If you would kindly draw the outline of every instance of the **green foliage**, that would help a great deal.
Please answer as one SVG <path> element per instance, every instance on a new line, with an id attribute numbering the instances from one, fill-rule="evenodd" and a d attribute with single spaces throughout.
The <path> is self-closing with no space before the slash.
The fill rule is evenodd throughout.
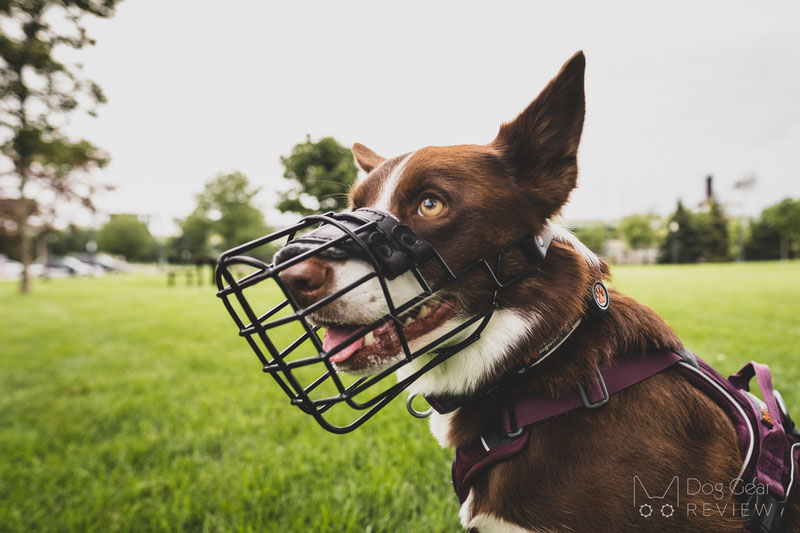
<path id="1" fill-rule="evenodd" d="M 43 236 L 47 240 L 49 252 L 56 256 L 62 256 L 74 253 L 83 253 L 87 252 L 87 244 L 92 239 L 95 232 L 92 230 L 85 229 L 71 224 L 66 230 L 57 230 Z"/>
<path id="2" fill-rule="evenodd" d="M 121 214 L 112 217 L 98 232 L 97 239 L 99 249 L 108 253 L 120 255 L 131 261 L 146 261 L 154 259 L 155 247 L 155 242 L 146 224 L 140 221 L 135 215 Z"/>
<path id="3" fill-rule="evenodd" d="M 609 228 L 604 224 L 594 224 L 572 228 L 574 233 L 582 243 L 586 245 L 591 250 L 600 255 L 605 253 L 608 239 L 612 237 Z"/>
<path id="4" fill-rule="evenodd" d="M 280 159 L 285 168 L 284 177 L 292 182 L 292 189 L 279 194 L 280 199 L 276 207 L 283 212 L 295 212 L 304 216 L 309 214 L 344 210 L 347 206 L 347 192 L 356 179 L 358 172 L 351 150 L 342 146 L 333 137 L 325 137 L 314 143 L 308 135 L 306 141 L 293 146 L 291 155 Z"/>
<path id="5" fill-rule="evenodd" d="M 440 450 L 424 422 L 408 416 L 401 397 L 391 403 L 364 427 L 346 436 L 329 435 L 294 407 L 261 368 L 218 300 L 208 290 L 183 285 L 167 289 L 163 276 L 108 276 L 104 278 L 52 280 L 27 299 L 14 294 L 13 285 L 0 282 L 0 339 L 0 391 L 0 528 L 4 531 L 70 532 L 153 531 L 374 532 L 457 532 L 459 506 L 450 483 L 451 449 Z M 614 267 L 615 286 L 661 313 L 689 348 L 728 376 L 752 358 L 771 365 L 775 382 L 794 413 L 800 413 L 800 367 L 795 356 L 800 337 L 796 317 L 800 315 L 800 262 L 674 266 Z M 759 297 L 742 299 L 742 287 Z"/>
<path id="6" fill-rule="evenodd" d="M 247 177 L 243 173 L 236 172 L 230 174 L 220 175 L 206 183 L 204 191 L 197 196 L 197 207 L 195 214 L 203 214 L 208 217 L 212 212 L 218 213 L 219 217 L 212 223 L 212 229 L 222 236 L 224 247 L 228 248 L 264 235 L 267 231 L 261 211 L 252 204 L 260 189 L 251 186 Z"/>
<path id="7" fill-rule="evenodd" d="M 694 214 L 694 223 L 696 231 L 699 235 L 700 247 L 700 260 L 706 262 L 717 262 L 730 260 L 730 243 L 727 220 L 722 206 L 716 202 L 711 202 L 708 212 L 702 212 Z"/>
<path id="8" fill-rule="evenodd" d="M 750 235 L 745 245 L 744 253 L 746 260 L 771 260 L 780 258 L 781 244 L 781 236 L 779 231 L 763 220 L 757 220 L 750 223 Z"/>
<path id="9" fill-rule="evenodd" d="M 2 254 L 13 260 L 19 261 L 20 257 L 18 240 L 15 235 L 9 232 L 7 228 L 0 224 L 0 254 Z"/>
<path id="10" fill-rule="evenodd" d="M 86 181 L 87 175 L 97 169 L 105 167 L 109 161 L 109 155 L 89 142 L 84 140 L 74 142 L 54 132 L 35 131 L 31 130 L 32 136 L 27 142 L 27 157 L 30 162 L 27 175 L 29 182 L 35 182 L 37 186 L 51 191 L 60 202 L 75 202 L 93 210 L 92 197 L 99 188 L 108 188 L 90 183 Z M 14 149 L 6 154 L 13 158 Z M 56 205 L 50 205 L 49 209 L 54 210 Z M 40 209 L 44 207 L 40 203 Z"/>
<path id="11" fill-rule="evenodd" d="M 0 150 L 14 165 L 14 186 L 0 188 L 0 194 L 16 198 L 24 205 L 29 193 L 29 185 L 35 183 L 37 191 L 49 191 L 59 202 L 76 201 L 88 208 L 92 207 L 91 198 L 98 187 L 85 179 L 91 171 L 106 164 L 109 156 L 87 141 L 74 141 L 67 138 L 59 129 L 54 118 L 67 115 L 82 107 L 94 114 L 97 105 L 105 102 L 105 96 L 97 84 L 82 77 L 79 66 L 66 64 L 58 59 L 58 49 L 64 47 L 79 49 L 94 43 L 88 36 L 82 22 L 84 16 L 110 17 L 118 0 L 4 0 L 0 5 L 0 24 L 4 30 L 0 35 Z M 27 267 L 31 258 L 30 232 L 28 226 L 29 210 L 19 208 L 16 222 L 20 241 L 20 255 L 26 267 L 21 282 L 22 292 L 28 291 Z M 52 215 L 56 204 L 50 204 L 48 208 Z"/>
<path id="12" fill-rule="evenodd" d="M 657 221 L 656 217 L 652 214 L 640 215 L 634 214 L 626 217 L 621 220 L 618 230 L 623 236 L 629 247 L 636 250 L 650 247 L 656 243 L 658 237 L 654 225 Z"/>
<path id="13" fill-rule="evenodd" d="M 794 200 L 787 198 L 774 205 L 769 207 L 762 212 L 762 219 L 764 223 L 773 229 L 779 234 L 780 248 L 780 258 L 787 259 L 792 256 L 796 257 L 800 256 L 800 200 Z"/>
<path id="14" fill-rule="evenodd" d="M 800 200 L 786 199 L 764 209 L 759 219 L 750 223 L 750 234 L 745 246 L 745 258 L 755 260 L 800 257 Z"/>
<path id="15" fill-rule="evenodd" d="M 198 213 L 193 213 L 186 218 L 180 221 L 181 234 L 177 237 L 171 240 L 168 246 L 169 250 L 168 254 L 171 260 L 175 261 L 184 260 L 188 260 L 194 257 L 201 258 L 211 256 L 210 238 L 213 226 L 213 221 Z"/>
<path id="16" fill-rule="evenodd" d="M 694 213 L 686 210 L 680 202 L 668 222 L 669 233 L 662 243 L 659 261 L 665 263 L 713 262 L 727 261 L 743 249 L 743 257 L 748 260 L 787 259 L 800 256 L 800 201 L 787 198 L 763 210 L 759 220 L 751 222 L 746 232 L 736 220 L 728 220 L 721 205 L 715 202 L 710 203 L 707 211 Z M 737 240 L 743 241 L 743 247 L 737 242 L 732 242 L 731 235 L 738 236 Z"/>
<path id="17" fill-rule="evenodd" d="M 703 254 L 700 236 L 693 213 L 685 209 L 679 200 L 676 210 L 670 217 L 667 224 L 668 233 L 660 248 L 659 262 L 666 263 L 691 263 L 698 262 Z"/>
<path id="18" fill-rule="evenodd" d="M 262 236 L 269 232 L 261 211 L 253 203 L 260 189 L 251 186 L 247 177 L 243 173 L 235 172 L 228 174 L 221 174 L 206 183 L 203 191 L 196 196 L 197 205 L 192 214 L 180 221 L 181 235 L 171 243 L 172 254 L 183 260 L 206 257 L 217 254 L 223 250 Z"/>

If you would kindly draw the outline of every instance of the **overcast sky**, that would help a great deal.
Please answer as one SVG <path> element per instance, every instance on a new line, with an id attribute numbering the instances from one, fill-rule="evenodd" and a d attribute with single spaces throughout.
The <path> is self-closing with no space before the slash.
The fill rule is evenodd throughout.
<path id="1" fill-rule="evenodd" d="M 331 135 L 347 146 L 359 141 L 388 157 L 429 145 L 485 143 L 493 138 L 500 123 L 518 114 L 577 49 L 586 53 L 587 118 L 579 157 L 580 183 L 564 213 L 566 219 L 612 219 L 638 212 L 670 213 L 679 197 L 693 207 L 704 195 L 704 176 L 714 174 L 718 197 L 734 212 L 743 208 L 751 214 L 786 196 L 800 197 L 800 2 L 636 2 L 281 2 L 181 0 L 125 0 L 113 19 L 89 24 L 98 46 L 79 52 L 87 73 L 104 88 L 110 100 L 97 119 L 76 116 L 68 130 L 108 150 L 114 160 L 97 178 L 118 185 L 97 202 L 105 213 L 130 212 L 154 216 L 152 231 L 161 235 L 174 231 L 173 219 L 191 212 L 194 194 L 216 173 L 240 170 L 265 189 L 260 200 L 272 225 L 286 222 L 271 209 L 275 190 L 285 187 L 279 158 L 309 134 L 314 138 Z M 735 191 L 732 183 L 754 172 L 758 184 L 745 195 Z"/>

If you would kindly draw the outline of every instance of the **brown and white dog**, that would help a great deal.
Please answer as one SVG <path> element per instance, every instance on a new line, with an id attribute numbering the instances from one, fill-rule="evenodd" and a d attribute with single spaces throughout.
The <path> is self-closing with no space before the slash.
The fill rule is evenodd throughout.
<path id="1" fill-rule="evenodd" d="M 564 330 L 586 312 L 586 296 L 595 280 L 609 278 L 609 266 L 567 231 L 550 222 L 566 202 L 578 179 L 577 154 L 584 121 L 584 55 L 579 51 L 517 119 L 502 125 L 495 139 L 486 145 L 429 147 L 388 159 L 357 143 L 352 147 L 357 162 L 368 175 L 350 191 L 351 209 L 367 207 L 390 212 L 433 246 L 449 265 L 458 266 L 488 256 L 551 224 L 555 237 L 546 259 L 537 272 L 501 295 L 503 300 L 479 340 L 421 377 L 409 390 L 428 395 L 466 396 L 489 388 L 530 360 L 537 349 L 559 338 Z M 730 491 L 681 490 L 682 501 L 701 511 L 675 514 L 668 520 L 647 519 L 639 514 L 631 499 L 635 476 L 645 486 L 667 488 L 675 476 L 718 487 L 737 477 L 742 462 L 734 429 L 722 409 L 671 370 L 618 393 L 602 410 L 576 410 L 534 427 L 524 452 L 495 466 L 475 482 L 459 516 L 464 527 L 484 532 L 602 532 L 619 531 L 742 532 L 741 502 Z M 682 342 L 653 310 L 613 290 L 610 310 L 580 327 L 550 358 L 512 386 L 494 393 L 491 401 L 466 404 L 446 415 L 433 414 L 429 428 L 442 446 L 462 446 L 475 441 L 496 418 L 504 399 L 522 389 L 559 395 L 592 378 L 597 366 L 627 355 L 661 348 L 679 351 Z M 404 330 L 414 351 L 486 305 L 492 288 L 477 274 L 450 287 L 445 296 L 429 303 Z M 372 267 L 362 260 L 329 261 L 315 258 L 289 268 L 280 275 L 300 301 L 314 302 L 369 272 Z M 357 291 L 352 291 L 312 315 L 313 321 L 333 331 L 376 321 L 388 311 L 376 280 Z M 379 331 L 332 358 L 340 371 L 374 372 L 403 357 L 397 341 Z M 418 294 L 420 286 L 408 273 L 388 283 L 392 295 L 402 302 Z M 787 509 L 782 531 L 800 531 L 796 496 L 794 510 Z M 509 268 L 521 268 L 524 258 L 511 254 Z M 406 375 L 428 360 L 424 356 L 405 368 Z"/>

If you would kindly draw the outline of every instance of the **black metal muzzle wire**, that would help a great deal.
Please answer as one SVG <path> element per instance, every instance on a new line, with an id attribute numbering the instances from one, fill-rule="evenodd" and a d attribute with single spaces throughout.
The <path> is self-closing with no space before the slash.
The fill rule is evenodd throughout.
<path id="1" fill-rule="evenodd" d="M 390 214 L 370 209 L 359 209 L 349 212 L 307 216 L 293 226 L 226 251 L 219 257 L 216 272 L 217 293 L 239 330 L 257 356 L 265 373 L 269 373 L 296 406 L 311 416 L 325 429 L 334 433 L 346 433 L 360 426 L 422 375 L 479 339 L 498 304 L 498 293 L 531 274 L 544 258 L 553 236 L 549 226 L 539 235 L 527 237 L 497 252 L 494 257 L 477 259 L 454 271 L 433 248 Z M 432 296 L 441 294 L 456 280 L 472 272 L 484 272 L 494 294 L 483 310 L 467 317 L 459 317 L 459 323 L 424 345 L 412 350 L 403 331 L 403 314 Z M 384 316 L 360 327 L 346 339 L 326 351 L 319 333 L 324 329 L 310 322 L 310 315 L 373 280 L 378 281 L 388 311 Z M 302 305 L 279 276 L 281 272 L 314 256 L 334 261 L 357 258 L 371 265 L 371 271 L 309 305 Z M 330 358 L 387 322 L 394 327 L 403 354 L 369 375 L 361 376 L 339 372 Z M 394 302 L 388 282 L 409 271 L 420 286 L 419 294 L 404 302 Z M 512 248 L 519 248 L 529 261 L 528 267 L 506 279 L 503 275 L 503 256 Z M 429 352 L 432 356 L 395 381 L 396 371 Z M 420 269 L 438 270 L 435 282 L 427 280 Z M 265 259 L 276 246 L 283 244 L 270 263 Z"/>

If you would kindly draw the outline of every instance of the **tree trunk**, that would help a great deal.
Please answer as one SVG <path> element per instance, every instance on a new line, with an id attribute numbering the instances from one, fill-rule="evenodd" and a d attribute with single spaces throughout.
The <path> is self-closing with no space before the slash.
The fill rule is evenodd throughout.
<path id="1" fill-rule="evenodd" d="M 31 262 L 31 244 L 28 225 L 29 211 L 24 191 L 27 180 L 27 169 L 24 164 L 20 162 L 17 166 L 17 171 L 20 177 L 20 187 L 19 206 L 17 212 L 17 230 L 20 241 L 20 250 L 21 260 L 23 267 L 20 282 L 20 292 L 24 294 L 30 292 L 29 269 Z"/>
<path id="2" fill-rule="evenodd" d="M 17 233 L 19 236 L 19 251 L 22 261 L 22 276 L 19 281 L 19 291 L 24 294 L 28 293 L 31 290 L 28 270 L 31 264 L 31 240 L 28 234 L 28 205 L 20 187 L 20 196 L 19 215 L 17 219 Z"/>
<path id="3" fill-rule="evenodd" d="M 787 261 L 789 258 L 789 240 L 787 234 L 780 234 L 780 259 L 783 261 Z"/>
<path id="4" fill-rule="evenodd" d="M 19 136 L 24 134 L 28 127 L 26 108 L 26 103 L 28 95 L 28 89 L 24 82 L 22 74 L 22 65 L 17 65 L 14 70 L 18 87 L 16 92 L 18 105 L 16 110 L 19 115 L 19 130 L 15 132 L 14 144 L 17 152 L 15 160 L 15 167 L 19 180 L 19 207 L 17 211 L 17 231 L 20 242 L 20 254 L 23 267 L 20 282 L 20 292 L 25 294 L 30 292 L 29 269 L 31 261 L 31 244 L 28 223 L 30 212 L 25 194 L 25 189 L 29 175 L 30 153 L 26 153 L 29 149 L 29 142 L 19 142 Z M 34 19 L 38 23 L 38 16 Z"/>
<path id="5" fill-rule="evenodd" d="M 29 233 L 28 219 L 31 214 L 25 194 L 25 189 L 29 176 L 29 168 L 30 160 L 29 145 L 26 141 L 17 146 L 17 157 L 15 163 L 16 170 L 19 178 L 19 198 L 20 206 L 17 213 L 17 230 L 20 241 L 20 254 L 23 267 L 20 282 L 20 292 L 25 294 L 30 292 L 29 269 L 31 262 L 31 241 Z M 26 109 L 26 103 L 28 95 L 28 90 L 24 83 L 22 75 L 22 67 L 18 66 L 15 70 L 16 78 L 20 86 L 17 93 L 20 128 L 16 135 L 26 132 L 28 125 Z M 34 19 L 38 24 L 38 16 Z"/>

